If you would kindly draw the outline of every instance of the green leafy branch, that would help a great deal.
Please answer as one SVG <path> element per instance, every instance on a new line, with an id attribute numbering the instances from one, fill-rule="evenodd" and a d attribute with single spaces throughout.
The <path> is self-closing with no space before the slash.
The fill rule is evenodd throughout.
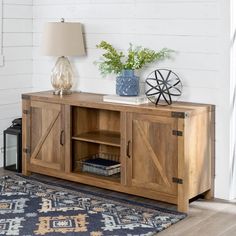
<path id="1" fill-rule="evenodd" d="M 101 61 L 95 63 L 98 64 L 100 70 L 103 75 L 111 74 L 112 73 L 119 74 L 122 70 L 123 69 L 122 58 L 124 58 L 124 54 L 121 52 L 117 52 L 117 51 L 113 46 L 108 43 L 104 41 L 103 41 L 96 47 L 99 48 L 103 49 L 106 51 L 102 56 Z"/>
<path id="2" fill-rule="evenodd" d="M 102 75 L 107 75 L 112 73 L 116 74 L 120 74 L 123 69 L 132 69 L 130 70 L 140 69 L 145 66 L 145 65 L 156 61 L 160 61 L 170 57 L 171 55 L 174 51 L 169 49 L 165 48 L 157 52 L 153 50 L 139 46 L 134 47 L 131 43 L 128 50 L 128 54 L 126 59 L 125 61 L 125 56 L 123 52 L 119 52 L 110 44 L 105 41 L 103 41 L 96 47 L 105 50 L 105 52 L 100 59 L 101 60 L 94 63 L 97 64 Z"/>

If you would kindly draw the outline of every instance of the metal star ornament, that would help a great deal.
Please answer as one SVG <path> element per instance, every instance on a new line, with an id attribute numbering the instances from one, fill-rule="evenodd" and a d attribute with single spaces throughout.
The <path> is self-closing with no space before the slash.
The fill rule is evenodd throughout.
<path id="1" fill-rule="evenodd" d="M 145 89 L 145 94 L 150 101 L 156 105 L 171 105 L 173 101 L 175 101 L 181 96 L 183 87 L 181 81 L 178 76 L 178 75 L 173 72 L 173 71 L 166 69 L 158 69 L 156 70 L 155 70 L 149 74 L 146 80 Z"/>

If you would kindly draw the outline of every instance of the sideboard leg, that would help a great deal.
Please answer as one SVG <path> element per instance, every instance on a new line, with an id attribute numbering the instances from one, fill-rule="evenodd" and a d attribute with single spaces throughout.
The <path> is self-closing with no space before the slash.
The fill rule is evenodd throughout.
<path id="1" fill-rule="evenodd" d="M 29 171 L 23 169 L 22 172 L 23 175 L 25 176 L 29 176 L 33 173 Z"/>
<path id="2" fill-rule="evenodd" d="M 189 210 L 189 200 L 185 197 L 183 198 L 179 197 L 177 206 L 177 210 L 180 212 L 187 213 Z"/>
<path id="3" fill-rule="evenodd" d="M 210 200 L 214 197 L 214 193 L 211 189 L 207 191 L 204 193 L 204 199 L 209 200 Z"/>

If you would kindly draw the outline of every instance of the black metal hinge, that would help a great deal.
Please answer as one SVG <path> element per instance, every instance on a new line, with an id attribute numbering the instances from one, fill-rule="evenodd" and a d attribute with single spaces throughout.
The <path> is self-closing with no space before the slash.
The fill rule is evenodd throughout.
<path id="1" fill-rule="evenodd" d="M 174 130 L 172 132 L 173 135 L 178 136 L 183 136 L 183 132 L 182 131 Z"/>
<path id="2" fill-rule="evenodd" d="M 30 96 L 26 94 L 22 94 L 22 99 L 24 99 L 29 100 L 30 98 Z"/>
<path id="3" fill-rule="evenodd" d="M 173 183 L 182 184 L 183 184 L 183 179 L 178 179 L 180 178 L 173 177 L 172 180 Z"/>
<path id="4" fill-rule="evenodd" d="M 25 115 L 30 114 L 30 111 L 28 110 L 23 110 L 23 114 L 27 114 Z"/>
<path id="5" fill-rule="evenodd" d="M 171 117 L 176 118 L 183 118 L 183 120 L 186 116 L 187 115 L 183 112 L 171 112 Z"/>
<path id="6" fill-rule="evenodd" d="M 23 152 L 27 154 L 30 154 L 30 148 L 26 147 L 28 148 L 23 148 Z"/>

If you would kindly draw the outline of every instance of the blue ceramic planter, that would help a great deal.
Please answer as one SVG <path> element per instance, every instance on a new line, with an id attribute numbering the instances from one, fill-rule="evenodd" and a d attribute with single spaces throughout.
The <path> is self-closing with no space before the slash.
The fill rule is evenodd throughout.
<path id="1" fill-rule="evenodd" d="M 138 96 L 139 94 L 139 77 L 135 76 L 134 74 L 134 70 L 123 70 L 121 74 L 121 75 L 116 78 L 116 94 L 120 96 Z"/>

